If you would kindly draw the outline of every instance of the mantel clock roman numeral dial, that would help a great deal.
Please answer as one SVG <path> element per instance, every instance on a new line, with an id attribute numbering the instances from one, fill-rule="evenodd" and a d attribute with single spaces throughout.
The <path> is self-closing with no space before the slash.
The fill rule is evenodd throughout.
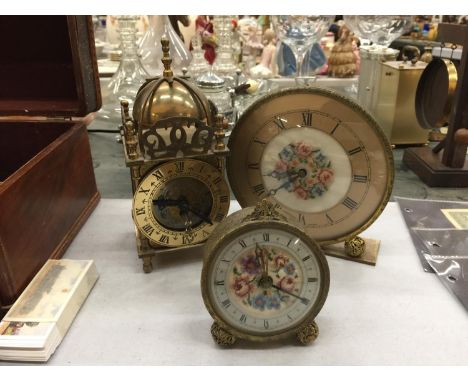
<path id="1" fill-rule="evenodd" d="M 393 159 L 390 144 L 373 118 L 354 102 L 331 91 L 315 88 L 298 88 L 278 92 L 264 97 L 256 102 L 244 113 L 231 133 L 229 144 L 231 154 L 227 162 L 227 173 L 233 193 L 242 207 L 254 205 L 262 198 L 269 197 L 279 204 L 288 219 L 302 224 L 307 234 L 325 244 L 348 240 L 361 232 L 379 216 L 389 199 L 392 189 L 394 172 Z"/>

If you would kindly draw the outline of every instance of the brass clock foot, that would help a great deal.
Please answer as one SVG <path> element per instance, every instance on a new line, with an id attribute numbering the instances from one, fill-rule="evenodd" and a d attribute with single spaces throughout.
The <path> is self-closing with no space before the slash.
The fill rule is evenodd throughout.
<path id="1" fill-rule="evenodd" d="M 350 256 L 351 257 L 359 257 L 363 255 L 366 249 L 366 245 L 365 241 L 361 237 L 357 236 L 347 241 L 346 240 L 344 246 L 346 255 Z"/>
<path id="2" fill-rule="evenodd" d="M 319 333 L 319 329 L 315 321 L 312 321 L 312 323 L 308 324 L 300 329 L 296 334 L 296 337 L 301 344 L 306 345 L 307 345 L 313 342 L 318 337 Z"/>
<path id="3" fill-rule="evenodd" d="M 234 344 L 236 342 L 237 338 L 227 331 L 220 326 L 217 322 L 213 322 L 212 326 L 211 327 L 211 333 L 213 337 L 213 338 L 218 345 L 225 346 L 230 346 Z"/>
<path id="4" fill-rule="evenodd" d="M 150 256 L 148 256 L 143 258 L 143 269 L 144 273 L 151 273 L 153 269 L 152 261 L 152 257 Z"/>

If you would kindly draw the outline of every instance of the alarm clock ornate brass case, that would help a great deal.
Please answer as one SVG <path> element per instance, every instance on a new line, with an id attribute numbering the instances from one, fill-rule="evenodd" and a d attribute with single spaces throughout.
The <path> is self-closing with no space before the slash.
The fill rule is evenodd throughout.
<path id="1" fill-rule="evenodd" d="M 131 118 L 129 101 L 122 101 L 122 126 L 121 131 L 125 152 L 126 164 L 130 169 L 134 196 L 133 209 L 133 218 L 135 223 L 138 255 L 142 258 L 144 272 L 152 271 L 152 257 L 158 253 L 170 253 L 179 249 L 183 250 L 199 246 L 210 234 L 213 229 L 227 214 L 229 207 L 229 191 L 225 178 L 225 158 L 229 152 L 224 143 L 225 132 L 227 123 L 222 116 L 214 116 L 214 110 L 204 95 L 193 85 L 182 78 L 174 77 L 170 65 L 172 60 L 169 55 L 169 41 L 163 37 L 162 42 L 164 69 L 163 76 L 148 80 L 139 90 L 135 100 Z"/>
<path id="2" fill-rule="evenodd" d="M 301 343 L 306 344 L 311 342 L 318 336 L 318 327 L 314 320 L 326 300 L 329 287 L 329 268 L 325 257 L 319 245 L 296 226 L 287 222 L 274 205 L 264 199 L 256 208 L 248 207 L 229 216 L 217 227 L 205 245 L 205 255 L 201 280 L 202 294 L 206 307 L 215 321 L 211 331 L 216 342 L 221 345 L 231 345 L 239 338 L 255 341 L 275 340 L 294 334 Z"/>
<path id="3" fill-rule="evenodd" d="M 263 97 L 250 106 L 242 116 L 231 133 L 228 145 L 231 153 L 227 163 L 227 173 L 234 194 L 242 207 L 253 205 L 262 198 L 269 197 L 280 204 L 287 219 L 301 224 L 308 235 L 325 245 L 352 240 L 379 216 L 389 199 L 393 187 L 394 168 L 391 147 L 384 134 L 373 118 L 354 102 L 329 90 L 317 88 L 297 88 L 285 90 Z M 346 247 L 354 250 L 351 254 L 358 255 L 365 250 L 357 241 Z"/>

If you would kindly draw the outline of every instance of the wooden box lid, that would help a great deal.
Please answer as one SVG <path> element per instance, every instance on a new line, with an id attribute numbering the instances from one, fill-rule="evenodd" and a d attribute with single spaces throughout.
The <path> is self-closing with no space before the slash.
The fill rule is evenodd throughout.
<path id="1" fill-rule="evenodd" d="M 84 116 L 91 112 L 97 111 L 101 106 L 101 97 L 95 49 L 92 20 L 90 16 L 0 16 L 0 34 L 3 38 L 0 50 L 0 116 L 30 116 L 63 117 Z"/>

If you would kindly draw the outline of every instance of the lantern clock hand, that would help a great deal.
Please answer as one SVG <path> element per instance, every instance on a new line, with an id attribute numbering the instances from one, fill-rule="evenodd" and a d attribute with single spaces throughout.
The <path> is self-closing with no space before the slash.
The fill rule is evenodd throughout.
<path id="1" fill-rule="evenodd" d="M 180 197 L 177 199 L 165 199 L 161 198 L 153 200 L 153 204 L 157 205 L 161 209 L 168 207 L 175 206 L 179 208 L 181 215 L 190 212 L 204 221 L 209 224 L 214 225 L 209 216 L 205 215 L 198 211 L 192 208 L 187 201 L 185 197 Z"/>

